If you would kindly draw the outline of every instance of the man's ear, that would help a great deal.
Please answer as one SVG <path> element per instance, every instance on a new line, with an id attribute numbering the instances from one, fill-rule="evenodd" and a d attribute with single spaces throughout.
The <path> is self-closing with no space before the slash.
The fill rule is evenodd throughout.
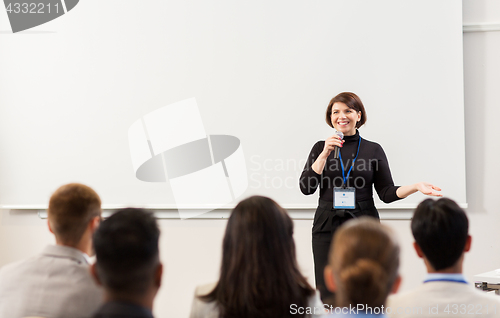
<path id="1" fill-rule="evenodd" d="M 163 271 L 163 264 L 161 263 L 159 263 L 155 272 L 154 281 L 155 286 L 158 288 L 161 286 Z"/>
<path id="2" fill-rule="evenodd" d="M 324 276 L 325 284 L 327 288 L 330 292 L 335 292 L 336 290 L 336 285 L 333 273 L 332 267 L 329 265 L 327 265 L 324 270 Z"/>
<path id="3" fill-rule="evenodd" d="M 402 282 L 402 277 L 398 274 L 393 285 L 391 289 L 391 293 L 393 294 L 397 293 L 398 289 L 399 290 L 401 282 Z"/>
<path id="4" fill-rule="evenodd" d="M 99 278 L 95 262 L 94 264 L 90 265 L 89 270 L 90 268 L 90 273 L 92 277 L 97 284 L 98 285 L 102 286 L 102 284 Z"/>
<path id="5" fill-rule="evenodd" d="M 468 252 L 470 251 L 472 238 L 469 234 L 468 236 L 464 247 L 464 252 Z"/>
<path id="6" fill-rule="evenodd" d="M 54 233 L 51 226 L 50 221 L 51 220 L 47 219 L 47 223 L 49 231 L 53 234 L 54 234 Z"/>
<path id="7" fill-rule="evenodd" d="M 94 233 L 97 229 L 100 224 L 101 218 L 101 216 L 95 216 L 90 220 L 89 225 L 88 225 L 91 230 L 91 233 Z"/>
<path id="8" fill-rule="evenodd" d="M 424 258 L 425 255 L 424 254 L 419 245 L 415 242 L 414 241 L 413 246 L 417 254 L 420 258 Z"/>

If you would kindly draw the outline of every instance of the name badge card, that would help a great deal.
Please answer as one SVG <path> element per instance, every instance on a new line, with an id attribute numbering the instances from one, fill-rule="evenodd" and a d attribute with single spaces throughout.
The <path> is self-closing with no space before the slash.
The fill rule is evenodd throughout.
<path id="1" fill-rule="evenodd" d="M 334 190 L 334 209 L 355 209 L 355 188 L 353 187 L 348 187 L 344 188 L 340 187 L 335 187 Z"/>

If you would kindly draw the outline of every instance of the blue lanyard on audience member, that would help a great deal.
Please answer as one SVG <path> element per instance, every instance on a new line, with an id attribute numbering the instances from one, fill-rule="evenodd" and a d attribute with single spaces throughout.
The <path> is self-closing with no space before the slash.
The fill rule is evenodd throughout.
<path id="1" fill-rule="evenodd" d="M 340 150 L 339 155 L 339 157 L 341 165 L 342 170 L 342 174 L 344 183 L 343 186 L 346 186 L 349 176 L 354 166 L 354 164 L 359 154 L 359 150 L 361 141 L 361 137 L 359 137 L 359 139 L 357 151 L 356 155 L 349 170 L 347 174 L 347 178 L 345 175 L 345 171 L 342 159 L 341 152 Z"/>
<path id="2" fill-rule="evenodd" d="M 441 281 L 448 282 L 454 282 L 459 283 L 468 284 L 468 282 L 462 279 L 456 278 L 458 279 L 448 278 L 438 278 L 434 279 L 430 279 L 424 280 L 424 283 L 433 282 L 437 282 Z"/>

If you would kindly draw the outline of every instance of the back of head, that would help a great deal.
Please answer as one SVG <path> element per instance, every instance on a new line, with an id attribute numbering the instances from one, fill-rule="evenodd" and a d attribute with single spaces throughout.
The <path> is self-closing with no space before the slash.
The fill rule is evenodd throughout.
<path id="1" fill-rule="evenodd" d="M 80 240 L 90 220 L 95 217 L 101 215 L 101 201 L 97 193 L 92 189 L 84 184 L 73 183 L 62 186 L 56 190 L 50 198 L 48 210 L 48 217 L 50 224 L 52 230 L 56 236 L 63 244 L 70 245 L 76 245 Z"/>
<path id="2" fill-rule="evenodd" d="M 266 266 L 266 272 L 270 271 L 275 272 L 279 271 L 283 268 L 276 263 L 278 262 L 289 263 L 295 261 L 295 247 L 293 239 L 293 223 L 287 213 L 276 202 L 269 198 L 260 196 L 254 196 L 242 201 L 234 208 L 228 221 L 223 242 L 223 266 L 233 269 L 245 270 L 248 269 L 250 273 L 252 267 L 249 262 L 254 262 L 260 267 L 257 269 L 265 271 L 261 267 Z"/>
<path id="3" fill-rule="evenodd" d="M 102 223 L 94 235 L 94 247 L 96 255 L 96 269 L 99 280 L 106 290 L 114 295 L 127 296 L 139 296 L 145 293 L 151 285 L 155 275 L 155 271 L 160 263 L 159 258 L 158 242 L 160 233 L 156 219 L 152 214 L 140 209 L 127 208 L 118 211 Z"/>
<path id="4" fill-rule="evenodd" d="M 360 304 L 372 307 L 381 307 L 385 302 L 398 275 L 400 248 L 391 230 L 377 221 L 366 217 L 362 217 L 348 222 L 339 228 L 335 234 L 329 255 L 329 265 L 331 266 L 337 287 L 335 297 L 337 306 L 344 307 L 351 305 L 356 306 Z"/>
<path id="5" fill-rule="evenodd" d="M 286 211 L 270 198 L 259 196 L 253 196 L 242 201 L 234 208 L 228 221 L 223 242 L 223 254 L 219 281 L 215 289 L 209 294 L 201 298 L 208 301 L 217 301 L 222 317 L 255 317 L 288 316 L 290 312 L 290 305 L 294 303 L 305 306 L 307 297 L 315 292 L 299 271 L 295 253 L 295 246 L 293 238 L 293 223 Z"/>
<path id="6" fill-rule="evenodd" d="M 440 200 L 427 199 L 420 203 L 416 209 L 412 219 L 411 226 L 412 232 L 416 242 L 422 250 L 433 269 L 439 271 L 455 265 L 462 255 L 468 236 L 468 219 L 464 211 L 452 200 L 445 198 L 438 199 Z"/>

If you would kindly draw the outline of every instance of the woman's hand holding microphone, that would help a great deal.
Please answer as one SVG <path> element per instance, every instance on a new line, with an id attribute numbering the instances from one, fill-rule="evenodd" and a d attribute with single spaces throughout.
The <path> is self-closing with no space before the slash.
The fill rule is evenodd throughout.
<path id="1" fill-rule="evenodd" d="M 335 134 L 326 139 L 325 142 L 323 150 L 312 166 L 312 168 L 317 174 L 321 174 L 325 166 L 328 157 L 331 153 L 331 152 L 335 150 L 335 147 L 342 147 L 344 142 L 341 137 L 337 134 Z"/>
<path id="2" fill-rule="evenodd" d="M 336 134 L 326 139 L 325 142 L 324 148 L 320 156 L 324 155 L 326 159 L 335 148 L 336 147 L 342 147 L 344 140 L 338 135 Z"/>

